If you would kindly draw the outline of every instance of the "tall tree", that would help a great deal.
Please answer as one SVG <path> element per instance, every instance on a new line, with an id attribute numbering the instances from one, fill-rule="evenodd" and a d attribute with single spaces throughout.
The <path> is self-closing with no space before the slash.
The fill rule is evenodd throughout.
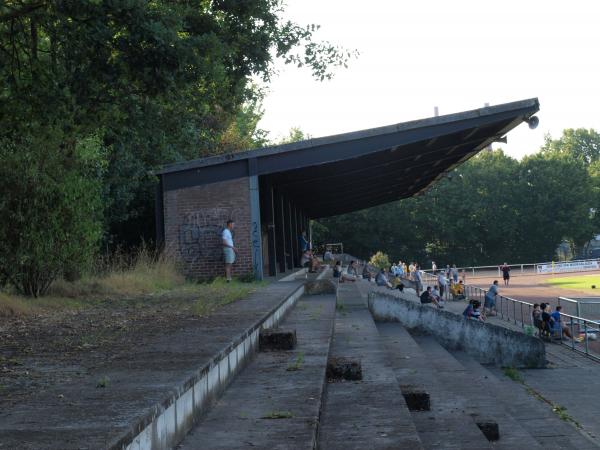
<path id="1" fill-rule="evenodd" d="M 264 137 L 256 128 L 258 110 L 252 80 L 256 78 L 268 81 L 273 74 L 273 59 L 282 58 L 288 63 L 309 68 L 317 79 L 331 78 L 333 68 L 346 63 L 350 53 L 327 42 L 313 40 L 316 25 L 300 26 L 283 18 L 284 8 L 281 0 L 191 0 L 183 2 L 152 0 L 6 0 L 0 4 L 0 134 L 6 172 L 18 172 L 23 161 L 19 155 L 34 159 L 47 153 L 53 165 L 38 165 L 40 179 L 57 179 L 57 201 L 64 201 L 69 193 L 60 191 L 60 176 L 73 168 L 83 176 L 87 166 L 78 148 L 94 139 L 98 159 L 94 164 L 104 167 L 101 173 L 105 243 L 133 245 L 142 237 L 153 237 L 154 178 L 148 172 L 159 165 L 262 144 Z M 12 206 L 27 204 L 27 189 L 16 189 Z M 7 203 L 0 203 L 0 216 L 8 217 Z M 0 236 L 12 225 L 2 220 Z M 86 202 L 88 198 L 73 196 L 71 201 Z M 44 142 L 43 136 L 61 137 Z M 26 221 L 21 224 L 26 228 L 34 225 Z M 16 178 L 15 183 L 27 182 Z"/>

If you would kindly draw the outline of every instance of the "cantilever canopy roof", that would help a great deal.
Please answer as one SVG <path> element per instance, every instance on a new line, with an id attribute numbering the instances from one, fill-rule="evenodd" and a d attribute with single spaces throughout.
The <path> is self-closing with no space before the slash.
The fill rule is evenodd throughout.
<path id="1" fill-rule="evenodd" d="M 258 175 L 264 185 L 272 186 L 292 199 L 311 219 L 341 214 L 412 196 L 421 192 L 446 173 L 465 161 L 527 119 L 539 110 L 539 101 L 535 98 L 526 100 L 409 122 L 243 152 L 206 158 L 168 166 L 157 172 L 162 178 L 164 191 L 254 175 Z"/>

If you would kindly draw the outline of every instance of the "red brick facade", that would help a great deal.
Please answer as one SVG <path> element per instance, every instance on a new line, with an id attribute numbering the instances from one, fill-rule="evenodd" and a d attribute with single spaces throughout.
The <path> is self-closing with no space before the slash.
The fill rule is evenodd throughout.
<path id="1" fill-rule="evenodd" d="M 224 261 L 221 240 L 221 233 L 228 219 L 235 220 L 234 244 L 238 251 L 237 258 L 233 268 L 234 277 L 252 273 L 252 262 L 250 225 L 251 221 L 249 195 L 249 178 L 238 179 L 189 188 L 168 191 L 164 193 L 164 208 L 165 242 L 167 251 L 176 258 L 186 276 L 199 279 L 211 278 L 217 276 L 224 276 Z"/>

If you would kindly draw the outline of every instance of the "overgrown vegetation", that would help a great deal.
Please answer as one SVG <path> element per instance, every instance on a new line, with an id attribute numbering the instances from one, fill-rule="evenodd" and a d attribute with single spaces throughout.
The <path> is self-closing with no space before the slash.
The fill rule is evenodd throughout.
<path id="1" fill-rule="evenodd" d="M 292 418 L 293 414 L 289 411 L 272 411 L 261 417 L 261 419 L 285 419 Z"/>
<path id="2" fill-rule="evenodd" d="M 516 368 L 512 367 L 504 367 L 503 370 L 504 375 L 516 382 L 521 382 L 522 378 L 519 372 Z"/>
<path id="3" fill-rule="evenodd" d="M 85 275 L 77 280 L 69 281 L 62 278 L 54 282 L 49 289 L 46 297 L 32 299 L 22 296 L 18 293 L 0 292 L 0 317 L 22 317 L 51 309 L 78 309 L 91 307 L 107 300 L 123 300 L 133 304 L 141 303 L 150 298 L 168 294 L 169 298 L 168 303 L 175 308 L 189 308 L 192 315 L 207 316 L 220 307 L 243 298 L 265 283 L 241 280 L 234 280 L 229 284 L 221 277 L 205 283 L 198 283 L 186 280 L 177 270 L 175 262 L 161 254 L 157 256 L 144 245 L 136 255 L 131 257 L 123 253 L 117 253 L 111 259 L 101 258 L 96 265 L 96 275 Z M 179 301 L 178 296 L 188 298 L 193 297 L 193 301 Z"/>
<path id="4" fill-rule="evenodd" d="M 376 253 L 372 255 L 369 261 L 369 264 L 379 269 L 387 269 L 389 268 L 391 264 L 389 258 L 387 254 L 382 252 L 383 251 L 377 251 Z"/>
<path id="5" fill-rule="evenodd" d="M 256 127 L 261 115 L 261 89 L 255 85 L 256 80 L 267 83 L 273 74 L 273 59 L 309 69 L 317 80 L 330 79 L 334 67 L 346 64 L 352 53 L 328 42 L 315 40 L 316 25 L 302 26 L 284 19 L 284 4 L 281 0 L 217 1 L 135 1 L 81 0 L 73 2 L 55 0 L 35 1 L 8 0 L 0 3 L 0 152 L 0 286 L 7 281 L 22 294 L 35 297 L 46 294 L 53 281 L 62 277 L 70 279 L 89 273 L 88 269 L 100 247 L 112 251 L 119 245 L 129 249 L 154 238 L 154 200 L 156 180 L 149 170 L 165 164 L 226 152 L 247 150 L 267 143 L 266 133 Z M 133 280 L 117 277 L 112 282 L 130 285 Z M 80 289 L 92 289 L 83 283 Z"/>
<path id="6" fill-rule="evenodd" d="M 299 352 L 293 364 L 289 364 L 286 370 L 289 371 L 296 371 L 300 370 L 304 361 L 304 352 Z"/>

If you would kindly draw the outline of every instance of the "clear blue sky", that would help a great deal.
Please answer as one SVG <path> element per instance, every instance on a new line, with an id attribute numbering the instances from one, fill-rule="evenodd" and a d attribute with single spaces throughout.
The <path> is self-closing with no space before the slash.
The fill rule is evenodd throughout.
<path id="1" fill-rule="evenodd" d="M 338 69 L 332 81 L 314 82 L 308 70 L 278 64 L 279 74 L 271 83 L 264 105 L 266 113 L 259 126 L 271 132 L 272 139 L 286 135 L 290 127 L 298 127 L 315 137 L 401 122 L 433 115 L 434 106 L 438 106 L 441 114 L 476 108 L 487 102 L 492 105 L 537 96 L 541 102 L 540 125 L 534 132 L 522 125 L 509 134 L 508 144 L 502 146 L 511 156 L 519 157 L 538 150 L 547 132 L 558 138 L 563 128 L 582 127 L 600 129 L 600 24 L 600 2 L 578 0 L 564 1 L 539 1 L 507 0 L 500 2 L 453 0 L 385 1 L 289 0 L 286 15 L 300 24 L 315 23 L 322 26 L 316 37 L 360 51 L 360 57 L 350 62 L 349 69 Z"/>

